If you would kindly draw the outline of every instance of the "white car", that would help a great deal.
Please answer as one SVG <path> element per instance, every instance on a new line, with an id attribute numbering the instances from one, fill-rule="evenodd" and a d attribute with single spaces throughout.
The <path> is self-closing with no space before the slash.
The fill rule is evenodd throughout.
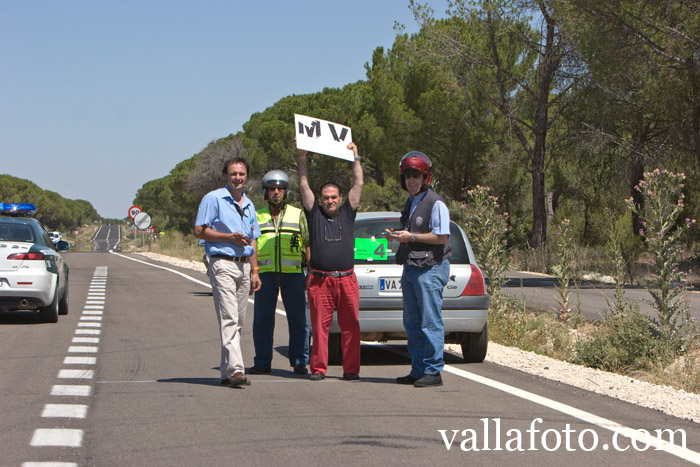
<path id="1" fill-rule="evenodd" d="M 38 220 L 29 216 L 36 212 L 34 205 L 22 203 L 0 203 L 0 310 L 38 310 L 42 322 L 57 323 L 59 314 L 64 315 L 68 313 L 68 279 L 69 269 L 59 252 L 69 248 L 68 242 L 60 240 L 54 244 L 48 232 Z"/>
<path id="2" fill-rule="evenodd" d="M 62 240 L 60 232 L 52 231 L 54 232 L 48 232 L 51 239 L 54 244 L 58 244 L 57 243 Z"/>

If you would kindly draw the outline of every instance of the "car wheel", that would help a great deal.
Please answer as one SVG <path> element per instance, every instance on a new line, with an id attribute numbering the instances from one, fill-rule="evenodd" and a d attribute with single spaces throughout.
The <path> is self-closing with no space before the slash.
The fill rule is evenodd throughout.
<path id="1" fill-rule="evenodd" d="M 69 310 L 68 303 L 69 295 L 69 291 L 67 283 L 65 289 L 65 290 L 63 295 L 59 303 L 59 308 L 58 306 L 59 314 L 62 315 L 67 315 Z"/>
<path id="2" fill-rule="evenodd" d="M 48 307 L 39 307 L 40 317 L 40 321 L 43 323 L 56 323 L 58 320 L 59 305 L 58 290 L 58 286 L 57 286 L 52 303 Z"/>
<path id="3" fill-rule="evenodd" d="M 338 365 L 342 364 L 342 353 L 341 338 L 341 334 L 337 333 L 330 333 L 328 339 L 328 365 Z"/>
<path id="4" fill-rule="evenodd" d="M 466 363 L 479 363 L 483 362 L 487 354 L 488 340 L 488 324 L 485 324 L 481 332 L 477 333 L 465 333 L 461 345 L 463 358 Z"/>

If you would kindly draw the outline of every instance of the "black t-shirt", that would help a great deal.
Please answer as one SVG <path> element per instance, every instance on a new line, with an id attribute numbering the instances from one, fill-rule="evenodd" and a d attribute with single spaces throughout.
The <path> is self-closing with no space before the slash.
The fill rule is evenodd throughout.
<path id="1" fill-rule="evenodd" d="M 352 269 L 354 265 L 354 223 L 357 211 L 352 209 L 347 199 L 340 207 L 337 215 L 330 219 L 315 201 L 311 211 L 304 210 L 308 223 L 311 254 L 310 268 L 322 271 L 340 271 Z"/>

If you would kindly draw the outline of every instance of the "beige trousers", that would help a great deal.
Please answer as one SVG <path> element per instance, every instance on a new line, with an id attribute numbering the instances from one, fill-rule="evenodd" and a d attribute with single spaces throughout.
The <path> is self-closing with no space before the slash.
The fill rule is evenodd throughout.
<path id="1" fill-rule="evenodd" d="M 250 287 L 250 264 L 237 262 L 219 258 L 212 258 L 208 272 L 212 289 L 215 308 L 220 326 L 221 350 L 220 370 L 222 379 L 232 378 L 233 374 L 239 372 L 245 372 L 240 343 L 242 329 L 245 323 Z"/>

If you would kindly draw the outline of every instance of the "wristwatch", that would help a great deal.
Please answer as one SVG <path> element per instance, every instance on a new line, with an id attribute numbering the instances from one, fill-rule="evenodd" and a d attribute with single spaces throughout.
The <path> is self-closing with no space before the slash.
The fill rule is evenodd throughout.
<path id="1" fill-rule="evenodd" d="M 416 242 L 416 238 L 414 234 L 412 234 L 409 241 L 411 242 L 409 243 L 414 243 Z"/>

